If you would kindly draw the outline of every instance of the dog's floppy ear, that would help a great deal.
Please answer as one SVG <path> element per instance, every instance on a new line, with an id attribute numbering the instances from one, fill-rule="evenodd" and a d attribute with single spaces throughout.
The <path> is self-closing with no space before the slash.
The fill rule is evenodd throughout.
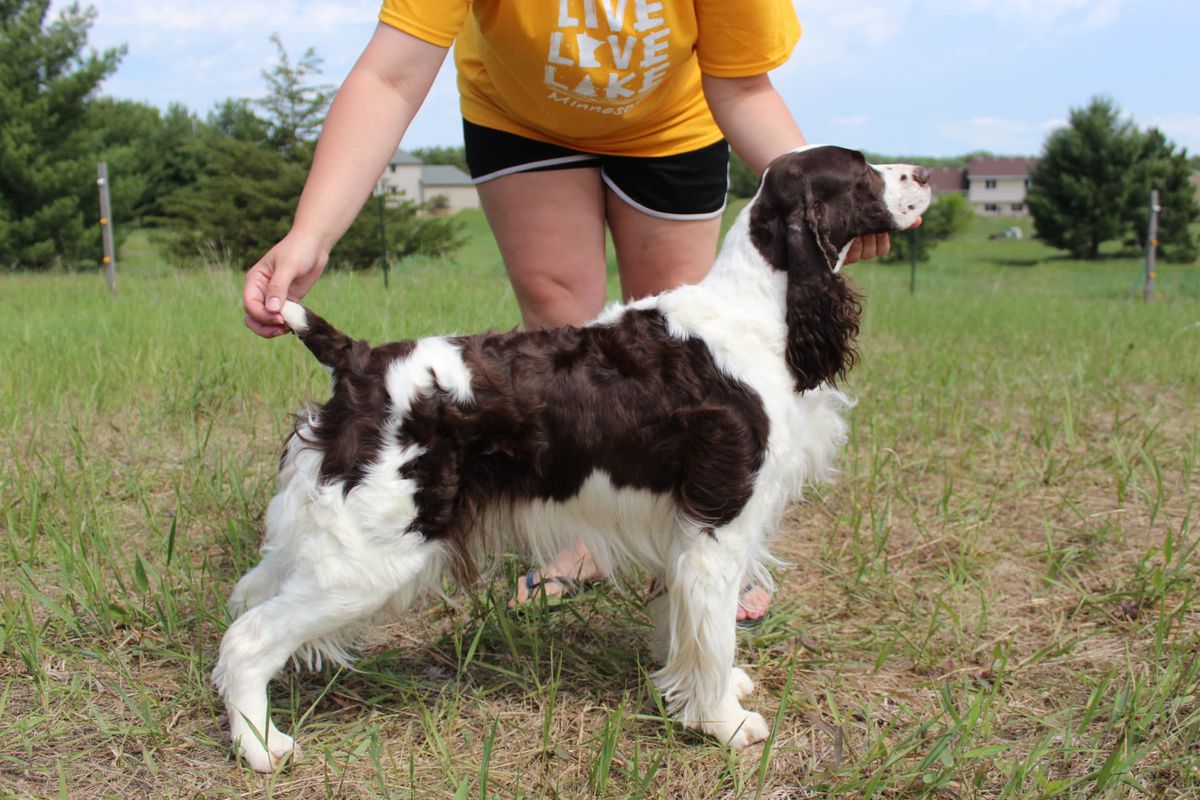
<path id="1" fill-rule="evenodd" d="M 810 390 L 844 375 L 856 361 L 854 341 L 859 329 L 860 297 L 834 269 L 839 257 L 838 249 L 830 239 L 830 209 L 815 196 L 808 178 L 802 174 L 795 177 L 795 195 L 790 209 L 780 215 L 787 231 L 775 241 L 783 240 L 787 276 L 786 307 L 787 338 L 786 361 L 792 373 L 797 391 Z"/>

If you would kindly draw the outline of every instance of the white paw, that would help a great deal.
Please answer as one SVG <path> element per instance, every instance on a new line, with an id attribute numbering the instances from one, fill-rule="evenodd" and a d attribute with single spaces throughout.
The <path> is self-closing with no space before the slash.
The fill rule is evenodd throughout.
<path id="1" fill-rule="evenodd" d="M 756 712 L 747 712 L 745 717 L 735 733 L 727 741 L 728 746 L 733 749 L 741 749 L 764 741 L 770 736 L 770 729 L 764 718 Z"/>
<path id="2" fill-rule="evenodd" d="M 762 716 L 758 713 L 741 710 L 737 714 L 733 714 L 720 721 L 704 722 L 699 726 L 701 730 L 732 749 L 741 749 L 766 740 L 770 733 L 770 729 Z"/>
<path id="3" fill-rule="evenodd" d="M 753 692 L 755 685 L 753 681 L 743 669 L 734 666 L 731 675 L 731 681 L 730 686 L 735 696 L 738 700 L 742 700 L 748 696 Z"/>
<path id="4" fill-rule="evenodd" d="M 272 725 L 269 730 L 265 747 L 253 733 L 244 734 L 235 741 L 239 754 L 251 769 L 260 773 L 268 773 L 277 769 L 289 760 L 297 760 L 301 754 L 293 739 L 279 731 Z"/>
<path id="5" fill-rule="evenodd" d="M 697 727 L 722 744 L 737 750 L 766 741 L 771 731 L 761 714 L 739 708 L 735 714 L 726 714 L 718 721 L 701 722 Z"/>

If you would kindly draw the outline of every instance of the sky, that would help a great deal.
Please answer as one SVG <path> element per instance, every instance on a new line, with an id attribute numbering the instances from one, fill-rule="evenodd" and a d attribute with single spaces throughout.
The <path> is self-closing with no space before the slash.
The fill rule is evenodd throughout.
<path id="1" fill-rule="evenodd" d="M 1070 108 L 1085 106 L 1094 95 L 1107 94 L 1140 128 L 1155 126 L 1192 154 L 1200 153 L 1200 1 L 1190 0 L 796 0 L 796 9 L 805 31 L 790 61 L 771 76 L 810 142 L 837 144 L 889 155 L 951 156 L 979 150 L 1012 155 L 1037 155 L 1049 130 L 1064 125 Z M 343 79 L 373 31 L 379 4 L 368 0 L 212 0 L 200 4 L 139 0 L 92 0 L 98 14 L 88 44 L 99 49 L 125 44 L 129 50 L 116 74 L 101 87 L 104 94 L 161 106 L 179 102 L 202 114 L 225 97 L 259 97 L 265 92 L 261 73 L 276 60 L 268 35 L 278 31 L 293 58 L 312 46 L 323 59 L 324 80 L 336 86 Z M 402 144 L 406 147 L 461 144 L 461 126 L 451 58 L 447 63 Z M 512 2 L 543 2 L 557 8 L 556 0 L 505 0 Z"/>

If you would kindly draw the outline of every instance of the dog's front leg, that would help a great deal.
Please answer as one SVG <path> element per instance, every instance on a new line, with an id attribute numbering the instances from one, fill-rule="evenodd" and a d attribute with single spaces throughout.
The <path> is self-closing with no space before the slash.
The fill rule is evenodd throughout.
<path id="1" fill-rule="evenodd" d="M 685 726 L 699 730 L 736 749 L 765 740 L 770 730 L 760 714 L 743 709 L 739 700 L 754 687 L 747 674 L 733 666 L 736 647 L 736 610 L 744 561 L 733 530 L 685 532 L 686 546 L 668 567 L 666 596 L 656 600 L 651 612 L 656 624 L 655 649 L 665 654 L 665 665 L 652 676 L 655 686 L 663 693 L 669 712 Z M 723 534 L 731 541 L 721 542 Z"/>

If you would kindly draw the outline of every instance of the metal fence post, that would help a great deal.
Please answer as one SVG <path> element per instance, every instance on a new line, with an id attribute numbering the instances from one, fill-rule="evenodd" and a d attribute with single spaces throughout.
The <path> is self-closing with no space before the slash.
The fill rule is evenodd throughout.
<path id="1" fill-rule="evenodd" d="M 110 293 L 116 293 L 116 267 L 111 214 L 111 207 L 107 167 L 106 162 L 99 162 L 97 184 L 99 188 L 100 206 L 101 217 L 99 221 L 102 233 L 103 253 L 102 262 L 105 266 L 106 278 Z"/>

